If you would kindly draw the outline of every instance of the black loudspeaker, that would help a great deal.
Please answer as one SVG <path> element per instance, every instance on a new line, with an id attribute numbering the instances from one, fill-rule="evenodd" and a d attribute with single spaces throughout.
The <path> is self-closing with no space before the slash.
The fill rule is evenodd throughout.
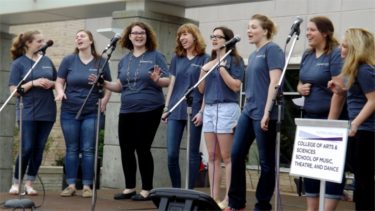
<path id="1" fill-rule="evenodd" d="M 220 207 L 217 204 L 210 196 L 205 193 L 197 191 L 184 189 L 172 188 L 159 188 L 151 190 L 150 195 L 151 199 L 158 209 L 160 211 L 189 211 L 189 210 L 193 211 L 204 210 L 221 211 Z"/>

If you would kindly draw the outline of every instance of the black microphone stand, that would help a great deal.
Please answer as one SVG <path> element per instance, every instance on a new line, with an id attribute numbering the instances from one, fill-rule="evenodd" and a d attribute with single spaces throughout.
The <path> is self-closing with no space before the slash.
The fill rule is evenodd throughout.
<path id="1" fill-rule="evenodd" d="M 114 43 L 114 44 L 110 46 L 111 47 L 106 49 L 102 52 L 101 56 L 105 53 L 107 53 L 107 56 L 103 65 L 100 68 L 100 63 L 99 63 L 97 71 L 97 76 L 90 89 L 88 94 L 85 99 L 82 105 L 75 118 L 79 119 L 88 99 L 92 93 L 93 89 L 98 86 L 99 96 L 99 97 L 97 105 L 97 111 L 96 132 L 95 149 L 94 164 L 94 174 L 92 192 L 93 192 L 91 204 L 91 210 L 94 211 L 95 209 L 97 196 L 96 191 L 96 186 L 98 162 L 98 153 L 99 137 L 100 123 L 100 119 L 101 109 L 100 111 L 101 104 L 101 100 L 103 96 L 103 89 L 102 85 L 98 82 L 101 78 L 103 74 L 103 69 L 107 64 L 111 57 L 112 53 L 115 49 L 116 47 L 116 43 Z M 108 52 L 106 51 L 111 50 Z"/>
<path id="2" fill-rule="evenodd" d="M 35 205 L 33 201 L 29 199 L 23 198 L 22 197 L 21 190 L 22 180 L 23 182 L 21 170 L 22 172 L 22 143 L 23 137 L 22 133 L 23 129 L 23 97 L 25 93 L 23 88 L 21 87 L 24 83 L 27 78 L 45 54 L 45 51 L 42 51 L 42 52 L 36 61 L 28 71 L 26 75 L 23 78 L 18 84 L 11 94 L 0 109 L 0 113 L 2 111 L 11 99 L 15 94 L 17 91 L 19 94 L 19 140 L 20 138 L 18 150 L 19 152 L 18 159 L 19 163 L 18 170 L 18 178 L 19 182 L 18 193 L 18 199 L 12 199 L 5 202 L 4 207 L 17 209 L 18 208 L 24 208 L 22 209 L 29 208 L 34 209 Z"/>
<path id="3" fill-rule="evenodd" d="M 274 193 L 275 203 L 274 201 L 275 210 L 278 210 L 279 206 L 279 179 L 280 157 L 280 152 L 281 130 L 281 120 L 282 106 L 283 106 L 282 102 L 283 94 L 281 89 L 282 85 L 286 72 L 287 67 L 296 42 L 299 38 L 300 30 L 301 29 L 297 28 L 295 34 L 296 32 L 296 35 L 293 40 L 292 45 L 289 52 L 284 65 L 278 84 L 275 86 L 275 90 L 271 106 L 269 112 L 271 115 L 274 105 L 277 105 L 278 110 L 277 111 L 278 114 L 277 119 L 277 124 L 276 131 L 277 129 L 276 142 L 275 155 L 276 159 L 275 172 L 275 195 Z M 286 44 L 287 44 L 289 40 L 288 40 Z"/>
<path id="4" fill-rule="evenodd" d="M 189 154 L 190 144 L 189 138 L 190 134 L 190 120 L 189 116 L 191 113 L 191 107 L 189 107 L 189 99 L 191 94 L 194 89 L 198 87 L 198 86 L 211 72 L 217 68 L 220 64 L 232 51 L 232 49 L 229 49 L 223 57 L 219 59 L 219 61 L 204 75 L 190 88 L 186 91 L 182 97 L 177 101 L 174 106 L 165 113 L 167 113 L 165 119 L 185 100 L 187 100 L 188 107 L 187 108 L 187 116 L 188 114 L 187 122 L 188 120 L 187 127 L 188 127 L 187 132 L 187 139 L 186 158 L 187 156 L 186 163 L 186 189 L 188 189 L 189 181 L 188 183 L 189 177 L 188 179 L 189 173 L 189 160 L 190 152 Z"/>

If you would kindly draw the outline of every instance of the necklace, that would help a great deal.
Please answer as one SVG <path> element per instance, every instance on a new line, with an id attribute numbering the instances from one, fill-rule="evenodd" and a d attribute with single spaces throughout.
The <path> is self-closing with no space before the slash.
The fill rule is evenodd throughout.
<path id="1" fill-rule="evenodd" d="M 133 57 L 135 58 L 133 54 L 131 54 L 130 57 L 127 68 L 126 74 L 127 78 L 128 88 L 131 90 L 136 90 L 136 85 L 140 75 L 140 70 L 141 62 L 143 61 L 144 55 L 144 53 L 142 56 L 140 60 L 134 73 L 134 76 L 132 80 L 131 81 L 130 72 L 131 72 L 130 69 L 133 58 Z M 130 82 L 133 81 L 133 83 Z"/>

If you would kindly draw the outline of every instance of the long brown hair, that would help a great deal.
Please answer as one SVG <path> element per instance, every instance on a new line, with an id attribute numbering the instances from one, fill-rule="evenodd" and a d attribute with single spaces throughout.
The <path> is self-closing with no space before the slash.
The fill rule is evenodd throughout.
<path id="1" fill-rule="evenodd" d="M 87 34 L 89 38 L 89 39 L 92 43 L 91 44 L 91 54 L 95 57 L 93 58 L 98 59 L 100 56 L 97 52 L 96 50 L 95 43 L 92 33 L 88 30 L 82 29 L 78 31 L 77 32 L 76 34 L 80 33 L 78 32 L 83 32 Z M 79 53 L 79 49 L 76 47 L 74 51 L 75 54 L 78 54 Z"/>
<path id="2" fill-rule="evenodd" d="M 308 21 L 315 23 L 316 26 L 320 33 L 325 34 L 326 36 L 326 45 L 324 49 L 324 53 L 329 53 L 335 48 L 338 46 L 339 46 L 339 42 L 337 40 L 334 36 L 334 28 L 333 24 L 330 19 L 324 16 L 317 16 L 312 18 Z M 310 49 L 313 50 L 315 49 Z"/>
<path id="3" fill-rule="evenodd" d="M 195 25 L 191 23 L 187 23 L 180 26 L 177 31 L 176 41 L 176 45 L 175 52 L 177 56 L 186 56 L 186 51 L 183 47 L 180 41 L 181 34 L 186 33 L 191 33 L 195 41 L 194 51 L 198 54 L 196 55 L 203 55 L 205 52 L 206 45 L 203 37 L 201 33 L 200 32 L 199 28 Z"/>
<path id="4" fill-rule="evenodd" d="M 214 27 L 213 31 L 217 30 L 221 30 L 222 31 L 224 35 L 224 39 L 227 41 L 228 41 L 234 37 L 234 34 L 232 30 L 227 27 L 224 26 Z M 239 54 L 237 50 L 235 45 L 231 48 L 232 49 L 232 53 L 231 51 L 230 55 L 235 57 L 235 62 L 239 65 L 242 59 L 242 58 Z M 217 55 L 217 52 L 214 50 L 212 50 L 211 55 L 211 60 L 212 60 L 216 59 Z M 226 48 L 226 52 L 228 52 L 230 49 Z"/>
<path id="5" fill-rule="evenodd" d="M 30 43 L 35 39 L 35 35 L 40 34 L 41 34 L 41 32 L 37 30 L 33 31 L 28 31 L 20 34 L 13 39 L 11 48 L 10 49 L 12 59 L 14 60 L 21 56 L 25 54 L 28 49 L 26 43 Z"/>
<path id="6" fill-rule="evenodd" d="M 131 32 L 132 32 L 133 27 L 138 26 L 146 31 L 146 42 L 145 46 L 148 51 L 152 51 L 156 50 L 157 46 L 157 38 L 156 34 L 152 28 L 152 27 L 147 24 L 148 23 L 140 22 L 133 22 L 124 29 L 122 38 L 119 41 L 121 47 L 126 48 L 133 51 L 134 47 L 129 37 Z"/>

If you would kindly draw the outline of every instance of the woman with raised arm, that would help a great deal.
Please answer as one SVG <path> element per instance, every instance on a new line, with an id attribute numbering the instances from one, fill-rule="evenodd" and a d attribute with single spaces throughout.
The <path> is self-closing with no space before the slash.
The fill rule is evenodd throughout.
<path id="1" fill-rule="evenodd" d="M 232 49 L 231 53 L 212 71 L 198 87 L 201 92 L 204 93 L 204 107 L 203 128 L 204 136 L 206 143 L 209 158 L 208 166 L 211 195 L 222 209 L 228 206 L 228 191 L 231 179 L 231 166 L 232 164 L 230 155 L 232 148 L 234 128 L 236 127 L 238 118 L 240 114 L 239 99 L 239 94 L 244 73 L 244 66 L 242 58 L 239 56 L 235 46 L 229 46 L 223 47 L 225 43 L 233 38 L 234 34 L 232 30 L 223 26 L 214 28 L 211 36 L 212 48 L 211 59 L 208 63 L 204 65 L 201 71 L 201 77 L 214 67 L 229 50 Z M 224 162 L 225 170 L 225 179 L 226 189 L 224 199 L 220 201 L 221 167 L 222 160 Z"/>
<path id="2" fill-rule="evenodd" d="M 124 55 L 118 65 L 118 79 L 113 82 L 104 81 L 104 87 L 112 91 L 121 93 L 121 104 L 119 117 L 118 132 L 123 171 L 125 178 L 125 188 L 121 193 L 115 194 L 114 200 L 129 199 L 140 201 L 150 200 L 149 192 L 153 187 L 154 163 L 151 148 L 155 135 L 159 125 L 164 106 L 164 97 L 162 88 L 169 86 L 169 74 L 167 64 L 164 55 L 156 50 L 157 44 L 156 34 L 150 26 L 143 22 L 133 22 L 124 29 L 123 35 L 120 41 L 121 47 L 128 49 L 130 52 Z M 139 194 L 136 193 L 136 182 L 137 160 L 141 177 L 142 187 Z M 134 154 L 137 153 L 137 158 Z"/>

